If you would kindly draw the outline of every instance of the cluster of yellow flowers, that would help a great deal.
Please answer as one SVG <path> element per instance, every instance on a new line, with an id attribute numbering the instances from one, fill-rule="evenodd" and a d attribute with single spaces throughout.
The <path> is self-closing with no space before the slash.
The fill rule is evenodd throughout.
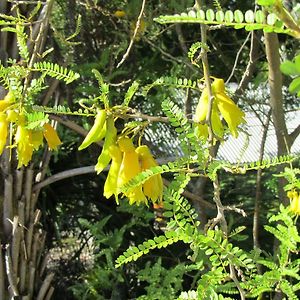
<path id="1" fill-rule="evenodd" d="M 292 190 L 287 192 L 287 195 L 290 200 L 290 210 L 294 213 L 298 215 L 300 215 L 300 197 L 299 193 L 295 190 Z"/>
<path id="2" fill-rule="evenodd" d="M 99 173 L 105 169 L 111 161 L 111 165 L 106 180 L 104 187 L 104 197 L 109 198 L 114 195 L 118 203 L 118 196 L 121 192 L 122 187 L 138 174 L 143 171 L 158 165 L 147 146 L 143 145 L 135 148 L 132 139 L 125 135 L 117 136 L 117 130 L 115 127 L 113 115 L 108 115 L 104 109 L 97 112 L 93 126 L 79 148 L 81 150 L 87 147 L 93 142 L 97 142 L 104 138 L 104 142 L 101 154 L 99 155 L 95 170 Z M 152 176 L 142 184 L 123 193 L 128 199 L 130 204 L 134 204 L 147 203 L 147 199 L 153 202 L 162 202 L 163 186 L 162 176 L 158 174 Z"/>
<path id="3" fill-rule="evenodd" d="M 9 136 L 14 137 L 14 139 L 11 143 L 11 148 L 16 148 L 19 169 L 22 165 L 27 166 L 31 159 L 34 151 L 39 149 L 39 148 L 43 143 L 43 138 L 45 138 L 51 150 L 56 149 L 61 142 L 54 128 L 48 123 L 44 124 L 41 128 L 35 129 L 28 129 L 25 114 L 16 109 L 17 106 L 13 94 L 9 92 L 4 99 L 0 100 L 0 155 L 3 153 L 4 149 L 7 144 L 7 140 Z"/>
<path id="4" fill-rule="evenodd" d="M 226 122 L 231 133 L 235 137 L 239 136 L 238 135 L 237 127 L 242 123 L 245 123 L 244 114 L 227 94 L 226 95 L 224 80 L 219 78 L 214 78 L 212 85 L 213 103 L 211 115 L 211 122 L 213 133 L 218 137 L 223 137 L 224 133 L 224 128 L 221 119 L 221 115 Z M 198 104 L 197 105 L 194 120 L 196 124 L 195 132 L 197 136 L 201 136 L 207 139 L 208 135 L 208 124 L 204 123 L 207 115 L 209 103 L 208 89 L 205 87 L 202 93 Z"/>

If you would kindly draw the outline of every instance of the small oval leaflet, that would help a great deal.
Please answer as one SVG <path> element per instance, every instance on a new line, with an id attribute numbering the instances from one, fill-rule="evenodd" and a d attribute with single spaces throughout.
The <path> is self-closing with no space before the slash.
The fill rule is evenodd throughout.
<path id="1" fill-rule="evenodd" d="M 235 22 L 240 23 L 242 23 L 244 21 L 244 17 L 243 13 L 239 10 L 236 10 L 234 13 L 234 18 Z"/>
<path id="2" fill-rule="evenodd" d="M 246 10 L 245 17 L 245 21 L 248 23 L 253 23 L 254 21 L 254 14 L 252 10 L 248 10 L 247 12 Z"/>
<path id="3" fill-rule="evenodd" d="M 212 22 L 213 22 L 215 18 L 215 14 L 213 10 L 212 9 L 208 9 L 206 12 L 206 17 L 207 21 Z"/>

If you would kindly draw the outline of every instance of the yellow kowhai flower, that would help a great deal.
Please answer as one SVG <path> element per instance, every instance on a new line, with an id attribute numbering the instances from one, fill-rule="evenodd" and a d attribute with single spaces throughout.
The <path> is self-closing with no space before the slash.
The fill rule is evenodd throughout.
<path id="1" fill-rule="evenodd" d="M 226 95 L 224 81 L 223 79 L 215 78 L 212 84 L 212 93 L 214 97 L 212 110 L 211 117 L 211 121 L 212 129 L 215 135 L 222 137 L 224 133 L 222 123 L 220 118 L 223 117 L 226 122 L 231 133 L 234 137 L 238 136 L 237 128 L 240 124 L 245 122 L 244 118 L 244 114 L 227 94 Z M 208 110 L 209 99 L 208 94 L 208 90 L 205 86 L 202 93 L 199 101 L 197 105 L 195 114 L 194 121 L 198 123 L 205 123 L 206 117 Z M 202 136 L 207 139 L 208 131 L 207 124 L 196 124 L 195 132 L 198 136 Z"/>
<path id="2" fill-rule="evenodd" d="M 108 199 L 109 198 L 113 195 L 115 195 L 116 201 L 118 204 L 118 186 L 117 186 L 119 174 L 120 169 L 122 161 L 122 153 L 118 146 L 114 145 L 111 145 L 108 150 L 112 160 L 110 168 L 104 186 L 104 191 L 103 195 Z"/>
<path id="3" fill-rule="evenodd" d="M 1 155 L 5 147 L 7 139 L 8 133 L 8 123 L 7 119 L 6 114 L 1 112 L 0 115 L 0 155 Z"/>
<path id="4" fill-rule="evenodd" d="M 4 111 L 5 110 L 10 106 L 12 105 L 12 104 L 15 100 L 15 99 L 14 95 L 10 92 L 8 92 L 6 96 L 5 95 L 4 99 L 0 100 L 0 111 Z"/>
<path id="5" fill-rule="evenodd" d="M 145 181 L 143 185 L 143 189 L 144 195 L 150 199 L 154 202 L 158 200 L 161 202 L 162 201 L 163 189 L 163 183 L 162 178 L 160 174 L 158 174 L 151 177 L 146 181 Z M 139 147 L 135 150 L 139 155 L 142 170 L 146 170 L 151 168 L 152 167 L 158 166 L 158 165 L 156 161 L 153 157 L 148 146 L 144 145 Z"/>
<path id="6" fill-rule="evenodd" d="M 60 140 L 56 131 L 49 123 L 45 123 L 43 127 L 44 129 L 43 134 L 47 142 L 50 149 L 52 150 L 56 150 L 59 145 L 62 144 L 61 140 Z"/>
<path id="7" fill-rule="evenodd" d="M 18 166 L 19 169 L 22 165 L 27 166 L 30 161 L 32 157 L 33 151 L 34 149 L 32 143 L 32 136 L 31 131 L 27 129 L 22 125 L 18 125 L 17 130 L 15 136 L 15 142 L 17 146 Z"/>
<path id="8" fill-rule="evenodd" d="M 126 12 L 123 10 L 116 10 L 113 15 L 118 18 L 122 18 L 122 17 L 126 16 Z"/>
<path id="9" fill-rule="evenodd" d="M 290 200 L 290 211 L 298 215 L 300 215 L 300 196 L 298 192 L 294 190 L 287 192 L 287 195 Z"/>
<path id="10" fill-rule="evenodd" d="M 34 150 L 38 150 L 39 148 L 43 143 L 43 130 L 31 130 L 31 139 L 32 145 Z"/>
<path id="11" fill-rule="evenodd" d="M 142 171 L 140 166 L 138 153 L 135 152 L 135 148 L 131 139 L 125 136 L 119 139 L 118 142 L 120 150 L 123 152 L 123 156 L 118 176 L 117 185 L 119 189 L 131 179 L 133 178 Z M 139 204 L 143 202 L 146 204 L 147 200 L 142 190 L 142 185 L 140 185 L 123 194 L 129 199 L 129 203 L 131 204 L 135 203 Z"/>
<path id="12" fill-rule="evenodd" d="M 18 118 L 18 113 L 14 110 L 9 109 L 9 110 L 6 111 L 7 117 L 7 121 L 9 122 L 13 122 L 13 123 L 17 122 Z"/>

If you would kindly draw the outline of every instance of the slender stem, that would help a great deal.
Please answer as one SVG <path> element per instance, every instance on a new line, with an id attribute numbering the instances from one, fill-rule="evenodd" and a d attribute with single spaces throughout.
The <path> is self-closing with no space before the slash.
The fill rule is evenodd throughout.
<path id="1" fill-rule="evenodd" d="M 120 62 L 118 63 L 117 68 L 119 68 L 124 62 L 129 55 L 130 52 L 136 37 L 141 24 L 141 21 L 145 6 L 146 2 L 146 0 L 143 0 L 140 12 L 137 20 L 135 29 L 132 37 L 130 41 L 130 43 L 127 49 L 127 50 L 123 56 Z"/>
<path id="2" fill-rule="evenodd" d="M 256 183 L 256 192 L 255 203 L 253 219 L 253 238 L 254 248 L 258 248 L 260 247 L 259 242 L 259 216 L 260 212 L 261 194 L 261 185 L 262 173 L 262 169 L 257 170 Z M 266 140 L 270 119 L 271 114 L 271 110 L 269 110 L 269 112 L 267 116 L 266 124 L 263 124 L 264 127 L 263 132 L 260 149 L 259 159 L 260 163 L 263 159 Z"/>

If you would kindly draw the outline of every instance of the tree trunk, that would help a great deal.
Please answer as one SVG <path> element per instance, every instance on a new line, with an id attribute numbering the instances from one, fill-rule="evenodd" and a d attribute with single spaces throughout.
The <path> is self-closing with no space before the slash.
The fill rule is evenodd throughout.
<path id="1" fill-rule="evenodd" d="M 6 149 L 1 156 L 0 163 L 0 240 L 1 245 L 0 254 L 0 299 L 5 300 L 12 299 L 31 300 L 35 299 L 42 300 L 50 299 L 53 292 L 51 285 L 53 274 L 46 274 L 45 270 L 47 255 L 46 257 L 44 249 L 46 234 L 39 222 L 41 215 L 40 210 L 36 209 L 36 198 L 38 191 L 33 192 L 32 188 L 35 183 L 35 173 L 32 165 L 26 168 L 16 169 L 14 157 L 10 152 L 12 150 Z M 9 53 L 11 58 L 19 60 L 16 54 L 13 58 L 11 49 L 17 49 L 16 40 L 9 32 L 0 32 L 0 56 L 1 62 L 4 66 Z M 42 26 L 47 27 L 48 23 L 48 18 L 42 16 L 45 12 L 49 13 L 54 0 L 49 0 L 41 11 L 38 32 Z M 8 14 L 9 3 L 6 0 L 2 0 L 0 4 L 0 12 Z M 7 93 L 2 87 L 2 93 L 1 98 Z"/>

